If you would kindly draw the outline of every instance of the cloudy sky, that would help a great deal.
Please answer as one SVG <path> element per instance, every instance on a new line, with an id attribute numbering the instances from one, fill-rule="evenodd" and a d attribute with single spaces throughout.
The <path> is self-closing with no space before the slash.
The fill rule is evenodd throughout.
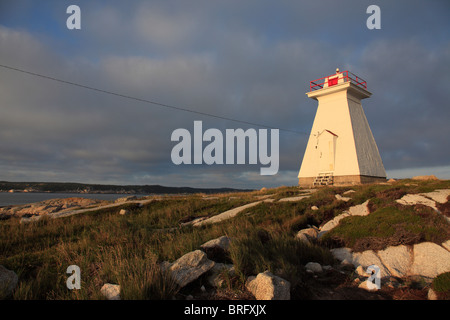
<path id="1" fill-rule="evenodd" d="M 0 181 L 46 181 L 123 184 L 158 184 L 172 186 L 257 188 L 297 184 L 297 176 L 318 103 L 306 97 L 310 81 L 334 73 L 336 67 L 353 72 L 366 80 L 373 96 L 362 103 L 389 177 L 399 178 L 422 174 L 434 174 L 441 178 L 450 178 L 449 117 L 450 111 L 450 4 L 449 0 L 405 1 L 321 0 L 316 1 L 216 0 L 108 1 L 90 0 L 50 1 L 0 0 L 0 65 L 11 67 L 136 98 L 255 124 L 251 125 L 163 107 L 94 91 L 0 67 Z M 178 128 L 185 128 L 192 132 L 194 120 L 202 120 L 203 128 L 232 129 L 260 128 L 257 124 L 280 128 L 280 167 L 277 176 L 260 176 L 260 165 L 173 165 L 170 155 L 175 143 L 171 141 L 171 133 Z M 381 30 L 369 30 L 366 26 L 367 6 L 377 4 L 381 10 Z M 66 25 L 68 5 L 77 4 L 81 10 L 81 30 L 69 30 Z"/>

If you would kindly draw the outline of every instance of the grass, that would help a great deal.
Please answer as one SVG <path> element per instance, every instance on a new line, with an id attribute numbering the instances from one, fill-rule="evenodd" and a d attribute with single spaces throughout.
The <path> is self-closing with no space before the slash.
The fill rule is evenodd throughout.
<path id="1" fill-rule="evenodd" d="M 437 214 L 431 209 L 427 207 L 402 206 L 398 205 L 381 207 L 367 216 L 358 216 L 348 217 L 342 220 L 339 225 L 324 235 L 322 239 L 323 243 L 327 243 L 332 246 L 347 247 L 351 248 L 355 251 L 362 251 L 370 249 L 375 250 L 380 250 L 389 246 L 406 245 L 410 245 L 426 241 L 434 242 L 440 244 L 450 238 L 450 233 L 447 222 L 441 215 Z"/>
<path id="2" fill-rule="evenodd" d="M 433 289 L 437 294 L 440 299 L 445 300 L 449 300 L 450 298 L 450 272 L 446 272 L 437 276 L 437 277 L 433 279 L 432 285 L 431 285 Z"/>
<path id="3" fill-rule="evenodd" d="M 302 290 L 307 276 L 303 266 L 308 262 L 318 262 L 325 265 L 334 263 L 328 247 L 338 245 L 351 247 L 355 250 L 374 249 L 389 245 L 414 243 L 420 241 L 431 241 L 439 243 L 450 238 L 448 225 L 441 216 L 424 206 L 399 206 L 394 201 L 407 193 L 427 192 L 450 187 L 449 181 L 411 181 L 407 180 L 388 185 L 371 185 L 348 187 L 329 187 L 320 189 L 307 198 L 297 202 L 264 202 L 242 212 L 232 219 L 216 224 L 194 227 L 180 225 L 198 217 L 212 216 L 233 208 L 258 200 L 258 196 L 270 195 L 274 199 L 301 195 L 305 191 L 296 187 L 283 187 L 263 191 L 216 195 L 207 201 L 200 195 L 169 197 L 140 206 L 132 204 L 85 213 L 58 219 L 44 218 L 35 223 L 20 224 L 18 217 L 0 221 L 0 264 L 17 273 L 19 277 L 19 284 L 10 299 L 24 300 L 29 299 L 104 299 L 99 290 L 106 283 L 120 284 L 122 299 L 169 299 L 179 291 L 169 274 L 160 271 L 159 262 L 174 261 L 186 253 L 198 249 L 203 242 L 225 235 L 234 238 L 227 259 L 235 265 L 236 276 L 226 275 L 225 287 L 227 292 L 239 293 L 241 297 L 246 297 L 244 287 L 246 277 L 268 270 L 290 281 L 294 293 Z M 370 204 L 371 214 L 364 217 L 352 217 L 341 220 L 340 225 L 325 235 L 322 241 L 308 245 L 294 239 L 296 232 L 311 225 L 319 226 L 356 204 L 362 203 L 372 197 Z M 81 268 L 81 290 L 68 290 L 66 286 L 66 268 L 74 264 Z M 349 202 L 339 201 L 334 196 L 350 189 L 355 190 Z M 126 215 L 117 214 L 123 207 L 130 212 Z M 312 210 L 311 206 L 317 206 L 319 210 Z"/>

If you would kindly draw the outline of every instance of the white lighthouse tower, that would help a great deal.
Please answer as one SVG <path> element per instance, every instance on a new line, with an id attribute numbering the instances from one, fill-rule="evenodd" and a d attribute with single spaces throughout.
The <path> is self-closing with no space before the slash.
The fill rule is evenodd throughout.
<path id="1" fill-rule="evenodd" d="M 371 93 L 367 89 L 367 82 L 348 71 L 340 72 L 338 68 L 335 74 L 315 80 L 310 82 L 310 92 L 306 93 L 308 97 L 318 101 L 318 107 L 298 177 L 300 186 L 308 187 L 324 185 L 347 185 L 386 181 L 386 174 L 376 143 L 361 105 L 361 100 L 370 97 Z"/>

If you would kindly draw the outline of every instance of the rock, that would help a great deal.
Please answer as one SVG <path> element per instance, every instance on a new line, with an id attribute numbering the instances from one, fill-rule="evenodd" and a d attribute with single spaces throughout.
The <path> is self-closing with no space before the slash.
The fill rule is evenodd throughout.
<path id="1" fill-rule="evenodd" d="M 330 249 L 330 251 L 335 259 L 336 259 L 342 262 L 340 263 L 346 264 L 344 263 L 351 264 L 352 264 L 353 259 L 352 254 L 352 252 L 350 248 L 336 248 L 334 249 Z"/>
<path id="2" fill-rule="evenodd" d="M 320 232 L 319 233 L 318 238 L 321 238 L 323 235 L 324 234 L 332 229 L 338 225 L 340 221 L 341 220 L 346 217 L 350 216 L 351 215 L 347 212 L 345 212 L 335 217 L 331 220 L 326 223 L 320 228 Z"/>
<path id="3" fill-rule="evenodd" d="M 342 197 L 341 195 L 337 194 L 336 193 L 335 197 L 338 201 L 339 200 L 347 202 L 350 200 L 352 199 L 348 197 Z"/>
<path id="4" fill-rule="evenodd" d="M 375 252 L 371 250 L 367 250 L 363 252 L 354 253 L 352 257 L 352 263 L 356 268 L 359 264 L 360 265 L 365 269 L 370 266 L 373 265 L 377 265 L 380 270 L 380 274 L 381 278 L 389 277 L 391 275 L 389 271 L 383 264 L 380 259 L 375 253 Z"/>
<path id="5" fill-rule="evenodd" d="M 450 189 L 440 189 L 431 192 L 425 193 L 423 193 L 419 194 L 429 198 L 430 198 L 436 202 L 443 204 L 447 202 L 447 199 L 450 194 Z"/>
<path id="6" fill-rule="evenodd" d="M 208 258 L 213 261 L 222 262 L 229 260 L 229 256 L 228 252 L 231 242 L 231 238 L 227 236 L 223 236 L 216 239 L 211 240 L 201 245 L 201 249 L 206 253 Z"/>
<path id="7" fill-rule="evenodd" d="M 450 272 L 450 252 L 438 245 L 434 243 L 428 242 L 424 242 L 419 244 L 414 245 L 413 250 L 413 262 L 410 271 L 410 275 L 417 275 L 429 278 L 433 278 L 442 273 Z"/>
<path id="8" fill-rule="evenodd" d="M 313 262 L 308 262 L 305 266 L 307 272 L 319 273 L 323 271 L 322 268 L 322 267 L 319 263 Z"/>
<path id="9" fill-rule="evenodd" d="M 290 300 L 290 283 L 287 281 L 279 277 L 274 275 L 268 271 L 263 272 L 265 273 L 260 273 L 255 277 L 249 277 L 246 283 L 246 288 L 254 295 L 257 300 Z"/>
<path id="10" fill-rule="evenodd" d="M 120 215 L 125 215 L 129 214 L 129 211 L 125 209 L 121 209 L 119 212 Z"/>
<path id="11" fill-rule="evenodd" d="M 362 204 L 350 207 L 348 213 L 353 216 L 365 216 L 369 214 L 370 212 L 368 206 L 369 200 L 368 200 L 363 203 Z"/>
<path id="12" fill-rule="evenodd" d="M 312 227 L 310 228 L 302 229 L 297 233 L 296 238 L 297 239 L 301 241 L 303 241 L 307 243 L 310 243 L 310 240 L 317 239 L 318 237 L 319 232 L 318 229 Z"/>
<path id="13" fill-rule="evenodd" d="M 396 200 L 396 202 L 404 205 L 414 205 L 419 204 L 428 206 L 437 211 L 439 211 L 438 210 L 434 201 L 423 196 L 424 195 L 416 194 L 407 194 L 400 199 Z"/>
<path id="14" fill-rule="evenodd" d="M 392 246 L 380 251 L 377 253 L 382 262 L 393 276 L 398 277 L 402 277 L 406 276 L 412 262 L 412 256 L 408 249 L 404 244 L 399 246 Z"/>
<path id="15" fill-rule="evenodd" d="M 443 247 L 447 250 L 450 251 L 450 240 L 448 240 L 444 242 L 440 245 Z"/>
<path id="16" fill-rule="evenodd" d="M 215 263 L 214 267 L 210 270 L 211 275 L 207 279 L 209 284 L 214 287 L 221 287 L 222 285 L 224 280 L 222 279 L 221 275 L 223 272 L 227 272 L 231 277 L 235 274 L 235 270 L 234 265 L 230 264 L 219 263 Z"/>
<path id="17" fill-rule="evenodd" d="M 295 238 L 298 240 L 309 244 L 310 243 L 310 239 L 306 234 L 302 233 L 300 232 L 302 231 L 299 231 L 296 236 Z"/>
<path id="18" fill-rule="evenodd" d="M 311 210 L 316 211 L 320 209 L 316 206 L 313 206 L 312 205 Z"/>
<path id="19" fill-rule="evenodd" d="M 11 295 L 16 287 L 18 283 L 18 278 L 17 274 L 13 271 L 8 269 L 1 265 L 0 266 L 0 299 L 3 299 Z"/>
<path id="20" fill-rule="evenodd" d="M 291 197 L 279 199 L 278 202 L 294 202 L 302 200 L 306 198 L 308 198 L 311 196 L 309 195 L 301 195 L 299 196 Z"/>
<path id="21" fill-rule="evenodd" d="M 231 242 L 231 238 L 227 236 L 221 236 L 221 237 L 208 241 L 200 246 L 203 250 L 211 249 L 215 248 L 219 248 L 225 251 L 227 251 L 229 248 Z"/>
<path id="22" fill-rule="evenodd" d="M 41 219 L 42 216 L 36 215 L 34 215 L 30 217 L 23 217 L 21 218 L 19 223 L 21 224 L 32 223 L 30 222 L 35 222 Z"/>
<path id="23" fill-rule="evenodd" d="M 412 177 L 412 180 L 440 180 L 434 175 L 421 175 L 423 176 L 418 176 Z"/>
<path id="24" fill-rule="evenodd" d="M 358 288 L 364 289 L 368 291 L 374 291 L 378 290 L 377 286 L 374 283 L 367 280 L 365 281 L 364 281 L 360 284 L 359 284 Z"/>
<path id="25" fill-rule="evenodd" d="M 427 296 L 428 300 L 438 300 L 438 296 L 436 292 L 432 289 L 430 288 L 428 291 L 428 292 Z"/>
<path id="26" fill-rule="evenodd" d="M 175 282 L 180 286 L 178 287 L 183 287 L 195 280 L 208 271 L 213 267 L 215 263 L 207 258 L 206 253 L 200 250 L 195 250 L 184 255 L 174 262 L 168 269 L 171 273 L 173 277 Z"/>
<path id="27" fill-rule="evenodd" d="M 106 297 L 107 300 L 120 300 L 120 285 L 107 283 L 105 284 L 104 284 L 100 291 L 102 295 Z"/>
<path id="28" fill-rule="evenodd" d="M 352 193 L 355 193 L 357 191 L 353 190 L 348 190 L 342 193 L 345 195 L 350 194 Z"/>
<path id="29" fill-rule="evenodd" d="M 117 203 L 121 203 L 130 201 L 137 200 L 137 197 L 135 196 L 125 196 L 127 197 L 122 197 L 115 200 L 114 202 Z"/>
<path id="30" fill-rule="evenodd" d="M 360 276 L 364 277 L 368 277 L 370 276 L 366 271 L 360 264 L 355 270 L 356 273 Z"/>

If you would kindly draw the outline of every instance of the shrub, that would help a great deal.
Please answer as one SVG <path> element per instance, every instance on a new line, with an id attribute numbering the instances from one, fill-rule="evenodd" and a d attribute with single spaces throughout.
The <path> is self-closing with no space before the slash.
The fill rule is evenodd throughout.
<path id="1" fill-rule="evenodd" d="M 434 278 L 431 286 L 432 286 L 433 290 L 437 293 L 439 298 L 445 300 L 449 300 L 450 298 L 450 272 L 446 272 L 446 273 L 441 274 Z"/>
<path id="2" fill-rule="evenodd" d="M 370 249 L 375 250 L 381 250 L 388 246 L 405 245 L 409 245 L 425 241 L 441 243 L 450 237 L 450 232 L 447 224 L 443 217 L 435 213 L 432 209 L 425 207 L 418 208 L 413 206 L 390 206 L 379 209 L 367 216 L 354 216 L 345 218 L 341 220 L 339 225 L 322 237 L 321 242 L 330 246 L 336 243 L 340 246 L 346 246 L 351 248 L 355 251 L 362 251 Z"/>

